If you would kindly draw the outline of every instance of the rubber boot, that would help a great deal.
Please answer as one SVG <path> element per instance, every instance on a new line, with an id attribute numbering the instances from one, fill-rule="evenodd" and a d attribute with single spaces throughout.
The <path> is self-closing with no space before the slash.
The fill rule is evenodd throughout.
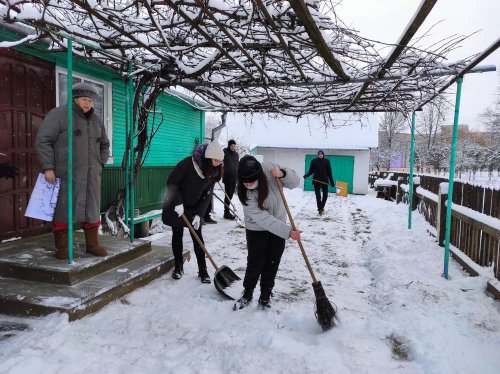
<path id="1" fill-rule="evenodd" d="M 93 228 L 84 230 L 86 242 L 86 252 L 92 254 L 96 256 L 105 256 L 108 254 L 105 248 L 100 245 L 98 241 L 98 228 L 97 227 Z"/>
<path id="2" fill-rule="evenodd" d="M 58 232 L 53 232 L 55 240 L 55 249 L 56 247 L 55 257 L 60 260 L 67 260 L 68 258 L 68 232 L 66 231 L 56 231 Z"/>

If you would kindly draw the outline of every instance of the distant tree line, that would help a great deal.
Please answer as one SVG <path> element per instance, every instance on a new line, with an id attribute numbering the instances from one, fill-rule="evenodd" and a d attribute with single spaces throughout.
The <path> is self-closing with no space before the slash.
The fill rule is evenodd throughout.
<path id="1" fill-rule="evenodd" d="M 498 92 L 495 99 L 495 103 L 481 114 L 481 122 L 484 126 L 485 131 L 471 131 L 468 126 L 463 125 L 459 126 L 456 156 L 456 171 L 460 177 L 463 172 L 470 172 L 474 173 L 480 170 L 488 170 L 491 177 L 494 171 L 500 174 L 500 92 Z M 426 106 L 423 111 L 417 114 L 415 141 L 415 155 L 414 164 L 417 172 L 447 172 L 449 167 L 453 125 L 441 125 L 445 121 L 451 105 L 442 98 Z M 379 124 L 379 148 L 371 150 L 370 164 L 371 170 L 389 170 L 396 159 L 403 157 L 402 167 L 408 168 L 409 164 L 411 118 L 399 113 L 384 113 Z"/>

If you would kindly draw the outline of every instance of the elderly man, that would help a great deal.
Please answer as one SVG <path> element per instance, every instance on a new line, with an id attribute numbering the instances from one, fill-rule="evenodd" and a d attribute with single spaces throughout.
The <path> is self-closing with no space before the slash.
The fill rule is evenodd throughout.
<path id="1" fill-rule="evenodd" d="M 93 105 L 98 96 L 97 89 L 90 83 L 83 82 L 73 85 L 72 92 L 74 101 L 73 114 L 73 196 L 69 197 L 67 188 L 68 184 L 68 147 L 67 140 L 68 118 L 67 106 L 63 105 L 53 109 L 48 113 L 41 125 L 35 145 L 38 157 L 47 182 L 54 183 L 57 177 L 61 179 L 61 187 L 52 223 L 55 240 L 56 258 L 63 260 L 68 258 L 68 219 L 67 215 L 68 201 L 73 203 L 73 218 L 75 222 L 82 222 L 86 240 L 86 252 L 98 256 L 107 256 L 107 251 L 98 243 L 98 229 L 100 225 L 100 204 L 101 178 L 102 170 L 109 157 L 109 141 L 102 120 L 95 114 Z"/>

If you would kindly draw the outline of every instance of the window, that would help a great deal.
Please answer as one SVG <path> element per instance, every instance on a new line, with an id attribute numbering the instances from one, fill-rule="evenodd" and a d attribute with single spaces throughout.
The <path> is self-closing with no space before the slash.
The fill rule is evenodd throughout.
<path id="1" fill-rule="evenodd" d="M 97 115 L 102 119 L 105 126 L 110 143 L 110 157 L 107 163 L 113 163 L 112 152 L 112 138 L 113 132 L 112 109 L 112 86 L 110 82 L 102 81 L 79 74 L 73 73 L 73 84 L 81 82 L 87 82 L 93 84 L 97 89 L 99 97 L 94 103 L 94 109 Z M 67 69 L 57 68 L 56 73 L 56 106 L 62 105 L 67 102 Z"/>

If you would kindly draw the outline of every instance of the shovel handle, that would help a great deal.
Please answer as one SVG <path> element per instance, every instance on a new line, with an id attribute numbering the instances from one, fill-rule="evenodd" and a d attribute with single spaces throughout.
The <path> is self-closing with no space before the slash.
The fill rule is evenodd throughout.
<path id="1" fill-rule="evenodd" d="M 225 196 L 226 196 L 230 203 L 233 208 L 234 212 L 233 212 L 236 216 L 236 208 L 232 202 L 231 198 L 228 195 L 225 191 L 225 190 L 221 184 L 219 180 L 218 182 L 217 182 L 222 191 L 224 191 Z M 241 221 L 241 218 L 240 219 Z"/>
<path id="2" fill-rule="evenodd" d="M 313 178 L 313 180 L 312 178 L 313 182 L 319 183 L 325 185 L 329 186 L 328 185 L 328 183 L 318 180 Z"/>
<path id="3" fill-rule="evenodd" d="M 240 217 L 238 215 L 235 210 L 234 210 L 223 201 L 217 194 L 213 193 L 213 197 L 214 195 L 227 209 L 231 212 L 241 221 L 242 221 Z"/>
<path id="4" fill-rule="evenodd" d="M 281 181 L 278 177 L 275 177 L 276 182 L 283 202 L 291 225 L 293 230 L 296 231 L 297 229 L 294 220 L 292 216 L 288 205 L 283 191 L 283 187 Z M 317 280 L 314 273 L 309 261 L 302 243 L 300 239 L 297 241 L 302 254 L 313 281 L 313 283 L 317 283 Z"/>
<path id="5" fill-rule="evenodd" d="M 314 179 L 312 179 L 314 183 L 315 182 L 319 183 L 321 184 L 329 186 L 328 185 L 328 183 Z M 334 188 L 335 188 L 342 191 L 344 189 L 341 187 L 334 186 Z"/>
<path id="6" fill-rule="evenodd" d="M 181 217 L 193 236 L 199 245 L 205 253 L 205 254 L 208 258 L 216 270 L 218 270 L 218 267 L 208 251 L 203 243 L 187 218 L 184 213 L 181 216 Z"/>

